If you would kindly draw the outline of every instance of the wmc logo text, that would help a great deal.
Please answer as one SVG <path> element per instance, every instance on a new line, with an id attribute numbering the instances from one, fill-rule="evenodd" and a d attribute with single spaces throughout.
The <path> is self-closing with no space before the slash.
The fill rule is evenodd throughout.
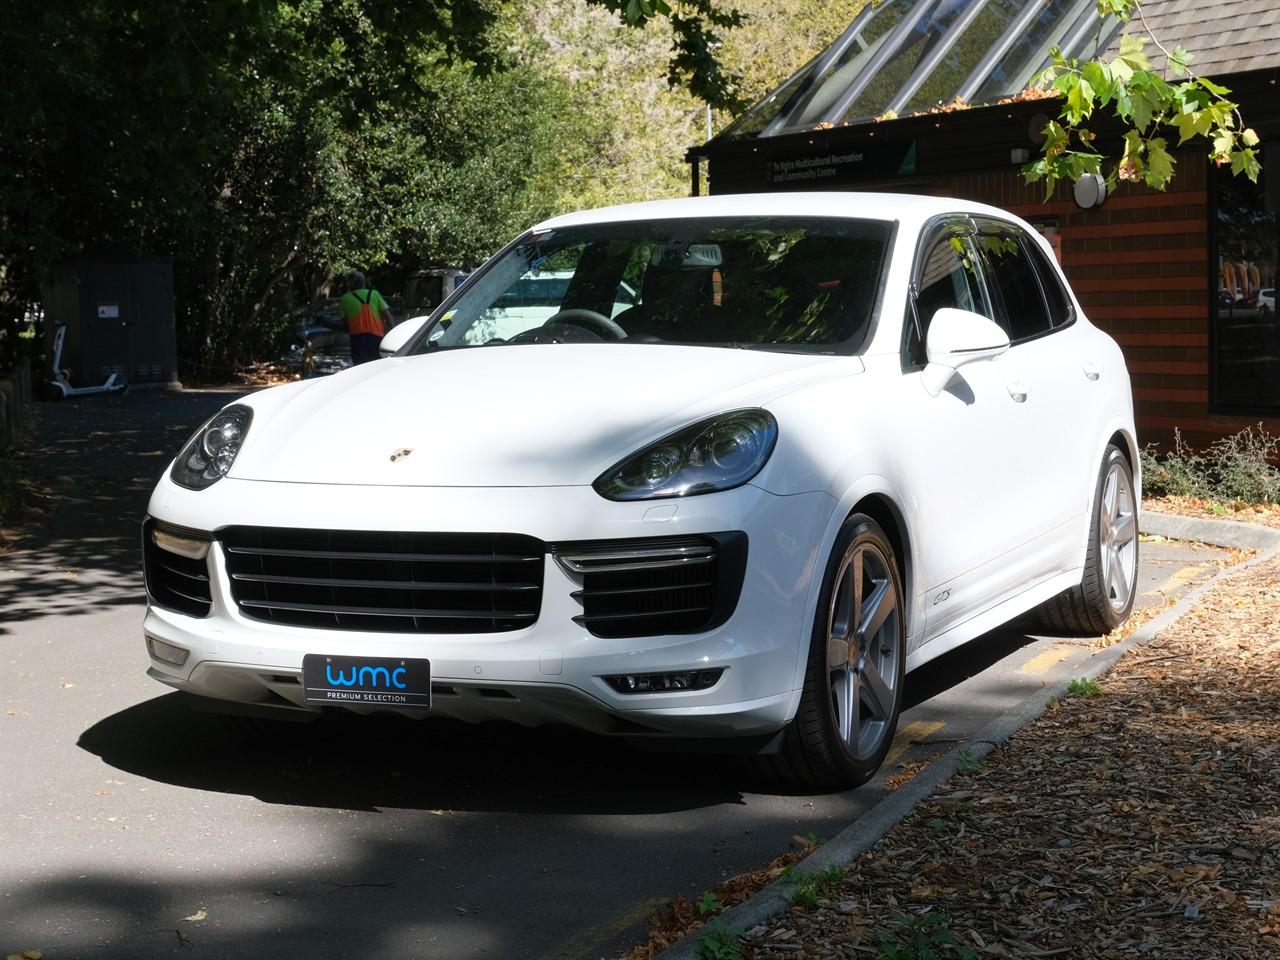
<path id="1" fill-rule="evenodd" d="M 407 683 L 403 680 L 407 670 L 402 666 L 390 671 L 387 667 L 367 665 L 352 666 L 346 671 L 339 669 L 335 677 L 332 663 L 325 666 L 326 679 L 330 685 L 345 687 L 358 686 L 362 688 L 407 689 Z"/>

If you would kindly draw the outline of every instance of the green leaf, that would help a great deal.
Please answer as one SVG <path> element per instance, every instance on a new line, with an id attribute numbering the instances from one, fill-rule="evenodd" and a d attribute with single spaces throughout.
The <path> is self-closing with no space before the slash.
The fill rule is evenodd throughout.
<path id="1" fill-rule="evenodd" d="M 1121 38 L 1119 52 L 1116 59 L 1129 67 L 1134 71 L 1149 70 L 1151 65 L 1145 53 L 1145 49 L 1147 41 L 1145 37 L 1135 37 L 1125 33 Z"/>
<path id="2" fill-rule="evenodd" d="M 1181 76 L 1185 74 L 1189 68 L 1189 65 L 1194 58 L 1193 56 L 1186 48 L 1179 44 L 1173 50 L 1169 56 L 1168 61 L 1170 68 L 1176 76 Z"/>
<path id="3" fill-rule="evenodd" d="M 1195 79 L 1205 90 L 1214 95 L 1220 97 L 1226 96 L 1231 90 L 1204 77 L 1199 77 Z"/>
<path id="4" fill-rule="evenodd" d="M 1146 171 L 1145 178 L 1148 185 L 1160 190 L 1165 188 L 1173 175 L 1174 159 L 1166 150 L 1166 141 L 1162 138 L 1152 138 L 1146 142 Z"/>
<path id="5" fill-rule="evenodd" d="M 1094 107 L 1095 97 L 1094 88 L 1087 80 L 1080 78 L 1067 92 L 1066 112 L 1070 123 L 1074 125 L 1079 123 L 1082 119 L 1091 115 Z"/>
<path id="6" fill-rule="evenodd" d="M 1115 83 L 1112 79 L 1110 69 L 1103 63 L 1096 61 L 1088 61 L 1081 66 L 1081 74 L 1097 95 L 1097 106 L 1105 106 L 1113 99 L 1115 92 Z"/>
<path id="7" fill-rule="evenodd" d="M 1259 138 L 1255 131 L 1251 128 L 1246 128 L 1241 135 L 1241 139 L 1246 147 L 1255 147 L 1259 142 Z"/>
<path id="8" fill-rule="evenodd" d="M 1252 181 L 1256 183 L 1261 168 L 1256 156 L 1256 151 L 1250 148 L 1233 152 L 1230 156 L 1233 175 L 1245 174 Z"/>
<path id="9" fill-rule="evenodd" d="M 1201 110 L 1188 113 L 1183 113 L 1173 117 L 1173 125 L 1178 129 L 1180 136 L 1179 145 L 1196 136 L 1207 136 L 1211 126 L 1211 115 L 1206 111 Z"/>

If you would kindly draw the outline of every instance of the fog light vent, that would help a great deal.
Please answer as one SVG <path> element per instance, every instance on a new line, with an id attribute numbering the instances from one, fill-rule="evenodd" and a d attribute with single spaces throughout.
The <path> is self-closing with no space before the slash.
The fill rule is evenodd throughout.
<path id="1" fill-rule="evenodd" d="M 188 658 L 190 652 L 186 648 L 166 643 L 148 635 L 146 639 L 149 652 L 153 658 L 178 667 L 183 666 Z"/>
<path id="2" fill-rule="evenodd" d="M 618 693 L 627 694 L 636 694 L 693 690 L 704 690 L 716 685 L 723 673 L 723 668 L 662 673 L 614 675 L 602 677 Z"/>

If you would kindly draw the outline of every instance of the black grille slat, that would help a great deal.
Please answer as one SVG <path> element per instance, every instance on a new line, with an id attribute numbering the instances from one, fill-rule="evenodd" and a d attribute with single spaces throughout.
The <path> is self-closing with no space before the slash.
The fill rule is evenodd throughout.
<path id="1" fill-rule="evenodd" d="M 533 538 L 514 534 L 445 534 L 441 533 L 304 530 L 281 528 L 235 527 L 220 531 L 233 597 L 244 616 L 285 624 L 328 629 L 415 633 L 477 633 L 510 631 L 528 627 L 536 620 L 541 607 L 543 543 Z"/>
<path id="2" fill-rule="evenodd" d="M 465 563 L 520 562 L 527 563 L 541 560 L 542 556 L 508 555 L 482 556 L 471 554 L 415 554 L 386 552 L 315 550 L 278 549 L 227 547 L 227 553 L 239 555 L 298 557 L 329 559 L 411 562 Z"/>
<path id="3" fill-rule="evenodd" d="M 195 617 L 207 617 L 211 610 L 211 597 L 207 558 L 193 559 L 172 553 L 158 546 L 153 540 L 152 533 L 156 526 L 156 520 L 147 520 L 143 526 L 143 547 L 144 575 L 148 596 L 155 605 Z"/>
<path id="4" fill-rule="evenodd" d="M 564 567 L 581 578 L 582 587 L 571 595 L 583 606 L 583 613 L 573 619 L 598 637 L 615 638 L 697 633 L 722 624 L 736 604 L 745 565 L 746 537 L 741 534 L 719 534 L 699 537 L 569 544 L 558 546 L 556 552 Z"/>
<path id="5" fill-rule="evenodd" d="M 391 617 L 415 617 L 425 619 L 441 618 L 464 619 L 536 619 L 537 613 L 518 611 L 481 611 L 471 612 L 455 610 L 433 610 L 418 608 L 392 608 L 349 606 L 326 604 L 310 604 L 278 600 L 266 601 L 243 599 L 237 602 L 243 608 L 325 614 Z"/>
<path id="6" fill-rule="evenodd" d="M 592 589 L 592 596 L 596 598 L 608 596 L 620 596 L 651 593 L 659 593 L 673 590 L 690 589 L 712 587 L 713 583 L 709 581 L 699 581 L 688 585 L 674 586 L 665 585 L 632 587 L 609 589 Z M 571 596 L 580 601 L 585 591 L 576 591 Z"/>
<path id="7" fill-rule="evenodd" d="M 274 575 L 235 573 L 232 579 L 256 583 L 273 583 L 303 585 L 414 590 L 430 591 L 437 590 L 514 592 L 540 589 L 540 583 L 494 583 L 490 581 L 469 583 L 435 582 L 420 581 L 334 579 L 293 577 Z"/>

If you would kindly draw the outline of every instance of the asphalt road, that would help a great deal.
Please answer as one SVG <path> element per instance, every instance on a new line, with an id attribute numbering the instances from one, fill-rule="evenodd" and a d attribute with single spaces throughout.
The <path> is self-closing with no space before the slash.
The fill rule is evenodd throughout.
<path id="1" fill-rule="evenodd" d="M 886 794 L 885 778 L 943 752 L 1047 681 L 1070 675 L 1089 651 L 1083 642 L 1032 637 L 1015 629 L 1000 630 L 910 675 L 898 741 L 881 777 L 859 790 L 838 794 L 784 793 L 760 787 L 731 760 L 643 753 L 618 742 L 566 731 L 354 718 L 284 731 L 269 743 L 235 731 L 147 678 L 140 628 L 143 599 L 136 528 L 152 484 L 191 429 L 234 395 L 140 393 L 43 406 L 37 471 L 53 487 L 57 505 L 37 548 L 0 556 L 0 955 L 38 948 L 47 958 L 304 956 L 315 957 L 590 959 L 614 955 L 643 935 L 645 915 L 676 893 L 694 898 L 727 875 L 758 867 L 789 847 L 793 835 L 831 836 Z M 1159 603 L 1213 573 L 1216 549 L 1157 541 L 1143 543 L 1143 603 Z"/>

